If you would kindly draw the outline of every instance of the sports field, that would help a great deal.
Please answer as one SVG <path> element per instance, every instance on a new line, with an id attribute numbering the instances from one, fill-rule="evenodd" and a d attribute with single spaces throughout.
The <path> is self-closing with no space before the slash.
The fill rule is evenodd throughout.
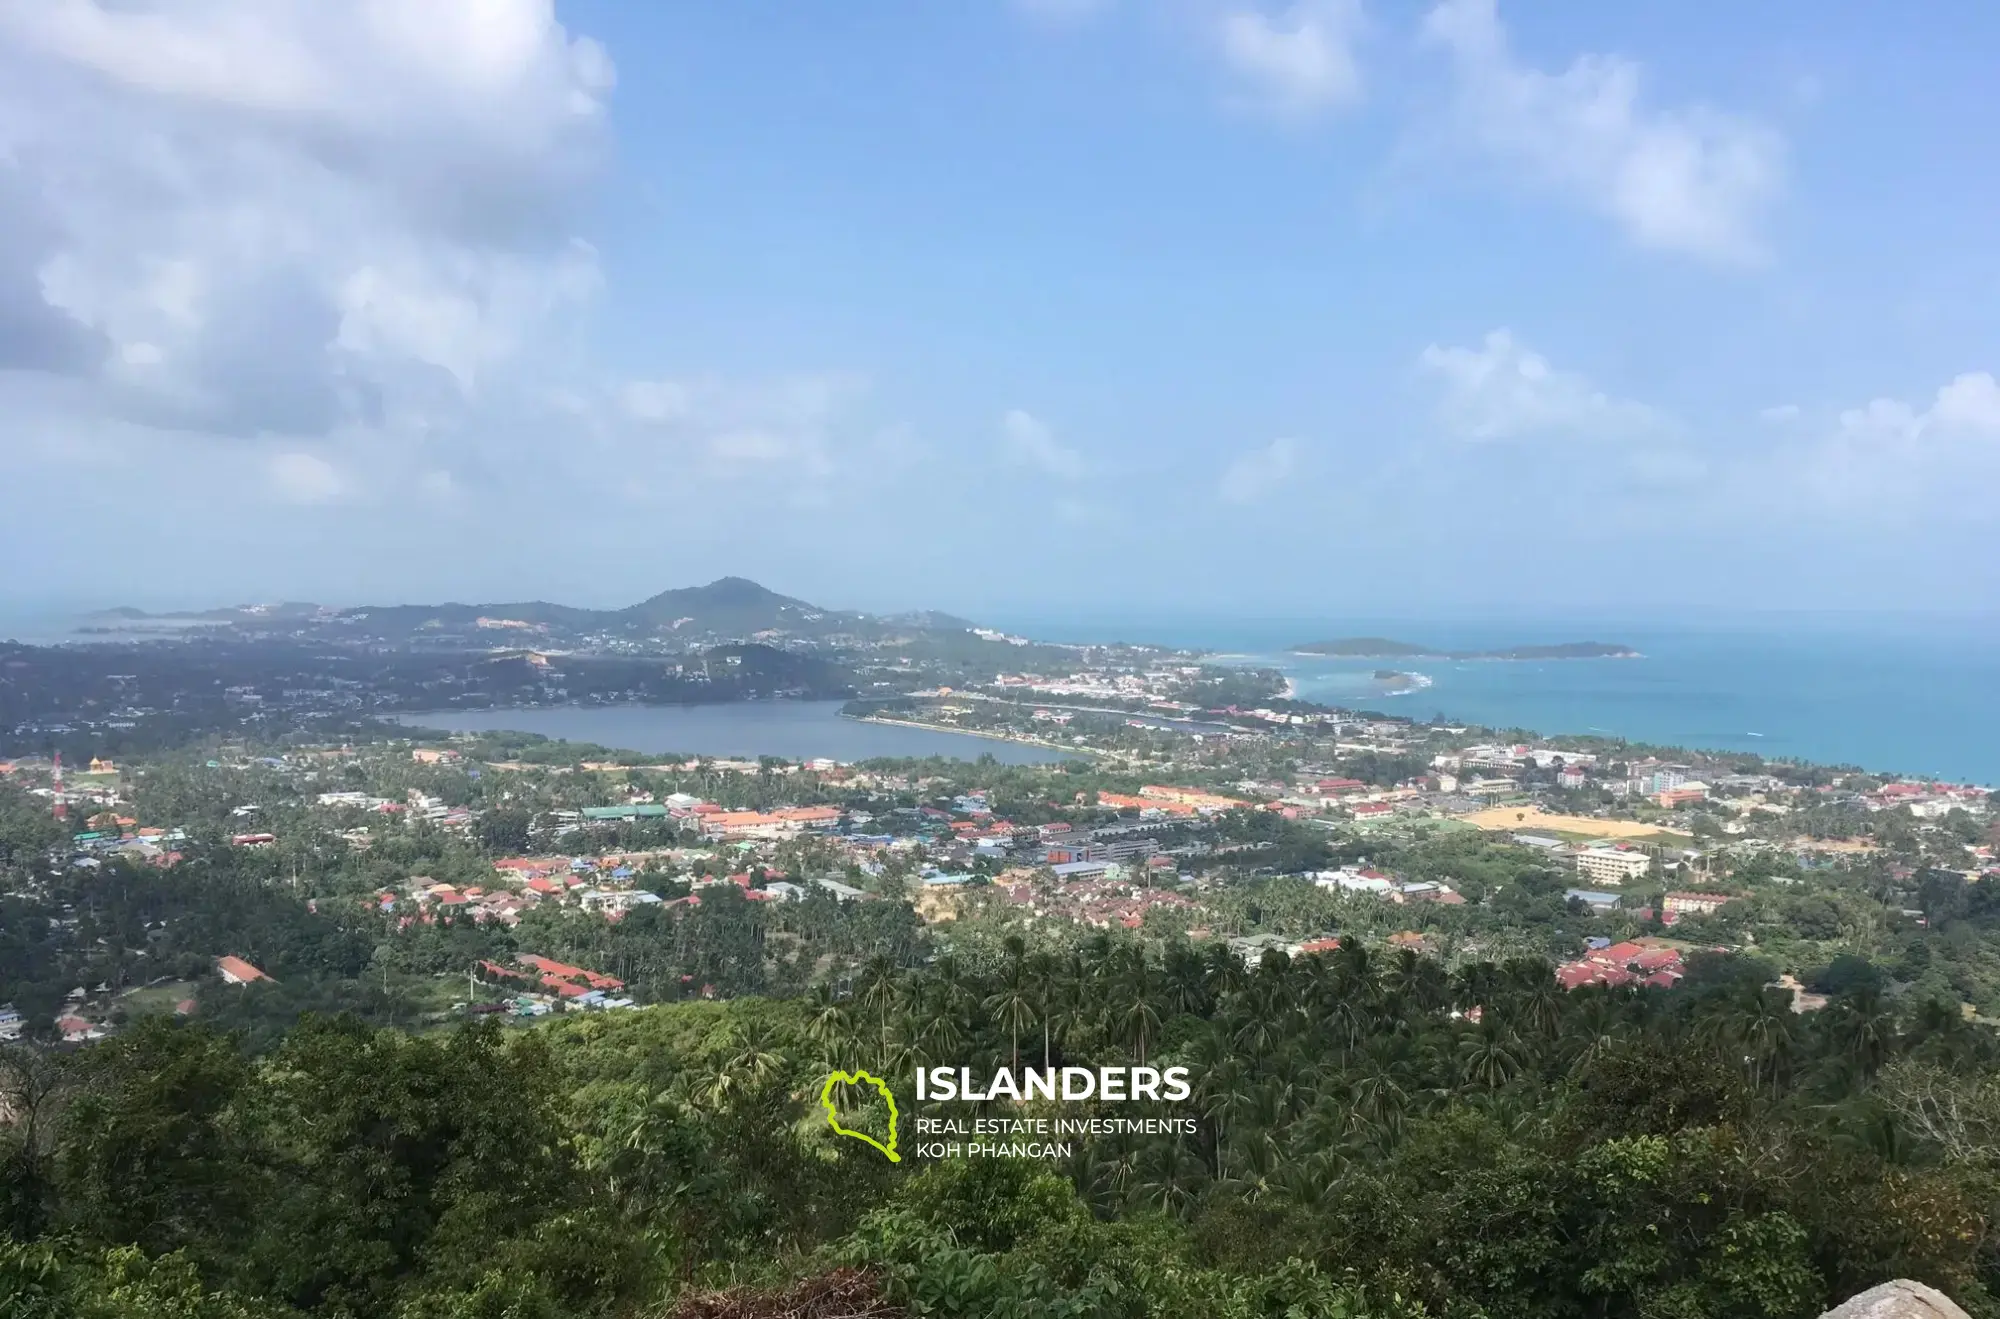
<path id="1" fill-rule="evenodd" d="M 1455 818 L 1482 829 L 1549 833 L 1561 836 L 1630 839 L 1679 839 L 1688 836 L 1641 822 L 1612 820 L 1547 813 L 1532 807 L 1493 807 Z"/>

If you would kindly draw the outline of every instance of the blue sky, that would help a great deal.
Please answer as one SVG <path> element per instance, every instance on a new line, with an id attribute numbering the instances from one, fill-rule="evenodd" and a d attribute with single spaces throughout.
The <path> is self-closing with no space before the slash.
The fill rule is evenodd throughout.
<path id="1" fill-rule="evenodd" d="M 15 535 L 6 597 L 190 603 L 259 598 L 623 600 L 732 572 L 829 604 L 1023 614 L 1461 615 L 1610 612 L 1627 619 L 1804 610 L 1991 612 L 1999 601 L 2000 309 L 1988 52 L 2000 21 L 1987 6 L 1388 3 L 1377 0 L 980 0 L 832 5 L 439 0 L 429 7 L 315 0 L 0 1 L 0 507 Z"/>

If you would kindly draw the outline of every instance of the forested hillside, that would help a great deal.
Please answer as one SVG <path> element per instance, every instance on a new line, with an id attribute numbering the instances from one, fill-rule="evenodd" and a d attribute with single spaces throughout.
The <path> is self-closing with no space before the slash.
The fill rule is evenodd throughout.
<path id="1" fill-rule="evenodd" d="M 1545 963 L 1442 965 L 1407 952 L 1386 958 L 1359 945 L 1248 968 L 1226 953 L 1170 943 L 1162 956 L 1102 937 L 1061 958 L 1015 942 L 978 967 L 945 956 L 914 972 L 878 959 L 848 986 L 797 999 L 684 1004 L 506 1032 L 488 1025 L 417 1037 L 340 1020 L 307 1020 L 255 1061 L 211 1028 L 152 1021 L 82 1053 L 8 1053 L 0 1311 L 12 1315 L 611 1316 L 752 1314 L 1034 1316 L 1735 1316 L 1798 1319 L 1891 1276 L 1924 1279 L 1991 1317 L 2000 1186 L 2000 1081 L 1992 1036 L 1939 1004 L 1888 1002 L 1862 984 L 1807 1019 L 1733 958 L 1701 959 L 1676 991 L 1556 990 Z M 1086 1140 L 1066 1161 L 884 1159 L 819 1122 L 817 1087 L 832 1066 L 870 1066 L 897 1080 L 908 1119 L 922 1112 L 904 1081 L 920 1063 L 1119 1063 L 1139 1057 L 1190 1067 L 1196 1135 Z"/>

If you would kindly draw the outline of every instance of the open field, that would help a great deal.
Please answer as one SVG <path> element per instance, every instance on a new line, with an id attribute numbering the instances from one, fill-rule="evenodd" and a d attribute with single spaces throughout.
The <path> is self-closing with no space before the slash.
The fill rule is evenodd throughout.
<path id="1" fill-rule="evenodd" d="M 194 982 L 176 980 L 129 990 L 119 996 L 117 1002 L 129 1014 L 135 1016 L 150 1013 L 172 1013 L 178 1002 L 193 997 L 196 987 Z"/>
<path id="2" fill-rule="evenodd" d="M 1481 829 L 1535 832 L 1582 838 L 1593 838 L 1681 840 L 1689 836 L 1640 822 L 1611 820 L 1547 813 L 1532 807 L 1493 807 L 1454 818 Z"/>
<path id="3" fill-rule="evenodd" d="M 1839 854 L 1870 854 L 1881 850 L 1878 845 L 1864 840 L 1844 839 L 1814 839 L 1802 835 L 1794 840 L 1792 846 L 1799 851 Z"/>

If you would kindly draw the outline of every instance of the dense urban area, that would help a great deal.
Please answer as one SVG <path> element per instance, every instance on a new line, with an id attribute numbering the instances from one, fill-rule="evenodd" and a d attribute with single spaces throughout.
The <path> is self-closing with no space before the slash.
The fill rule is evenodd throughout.
<path id="1" fill-rule="evenodd" d="M 0 661 L 0 1216 L 0 1313 L 225 1316 L 1213 1315 L 1801 1319 L 1889 1277 L 1936 1284 L 1979 1319 L 2000 1317 L 2000 800 L 1988 786 L 1394 717 L 1296 701 L 1280 675 L 1157 647 L 1041 645 L 940 616 L 837 615 L 729 580 L 610 614 L 542 606 L 233 611 L 157 636 L 127 615 L 85 647 L 9 647 Z M 652 756 L 508 733 L 450 735 L 383 721 L 390 713 L 531 704 L 786 697 L 841 697 L 849 714 L 1059 750 L 1044 764 Z M 926 1104 L 904 1082 L 920 1069 L 1102 1066 L 1187 1067 L 1189 1100 L 1061 1104 L 1062 1115 L 1113 1118 L 1044 1157 L 882 1157 L 821 1121 L 819 1082 L 856 1066 L 894 1080 L 904 1119 L 1038 1120 L 1057 1108 L 1041 1099 Z M 853 1094 L 843 1124 L 891 1131 L 882 1099 Z"/>

